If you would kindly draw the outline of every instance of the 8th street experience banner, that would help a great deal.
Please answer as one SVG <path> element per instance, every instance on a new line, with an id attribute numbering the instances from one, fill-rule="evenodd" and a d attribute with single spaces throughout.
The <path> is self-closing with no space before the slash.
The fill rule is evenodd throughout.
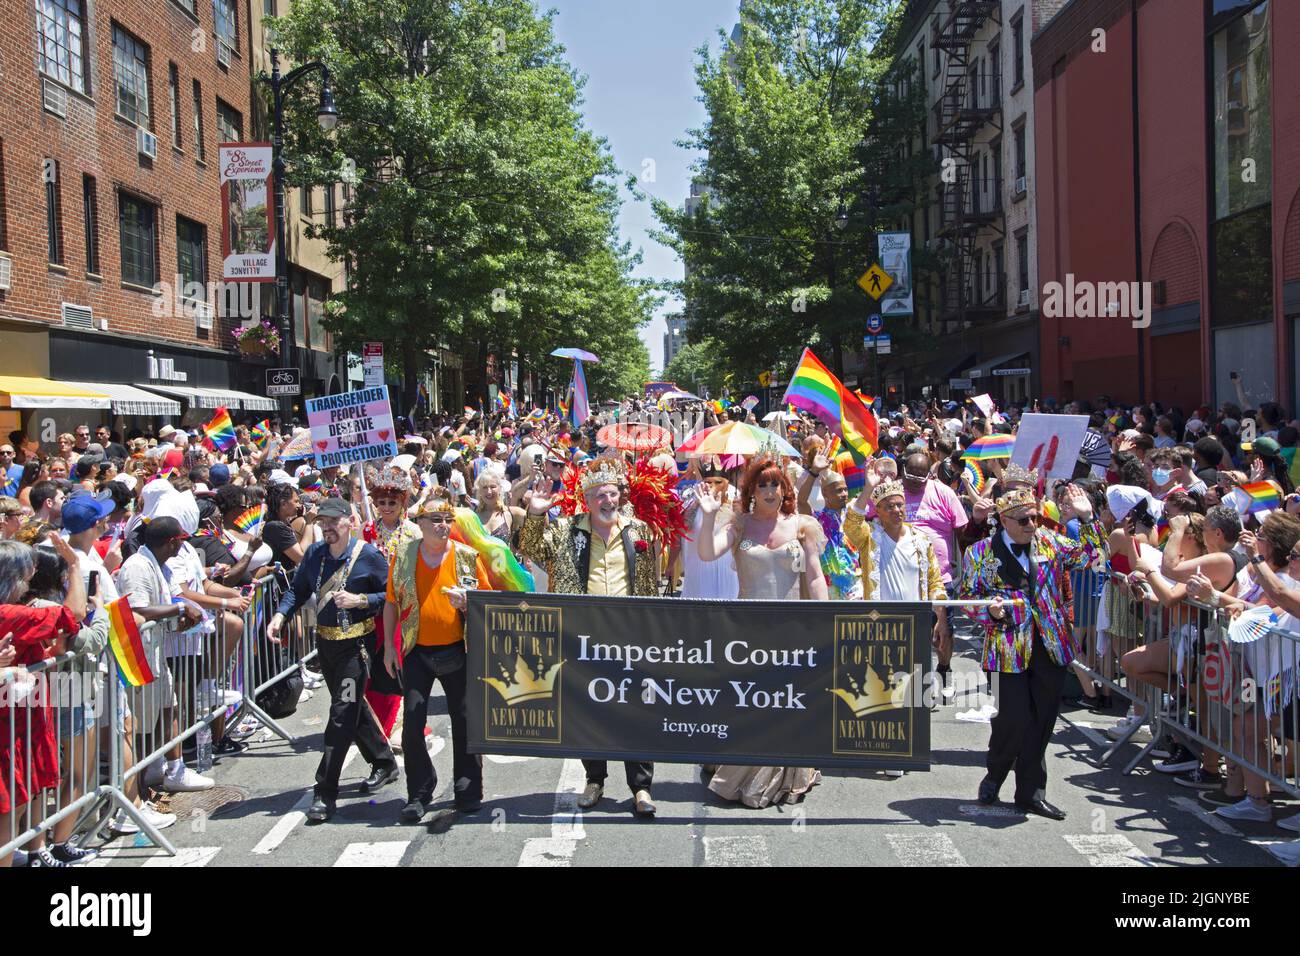
<path id="1" fill-rule="evenodd" d="M 831 768 L 929 769 L 929 674 L 933 614 L 928 603 L 723 601 L 470 591 L 467 609 L 469 751 L 479 753 Z"/>

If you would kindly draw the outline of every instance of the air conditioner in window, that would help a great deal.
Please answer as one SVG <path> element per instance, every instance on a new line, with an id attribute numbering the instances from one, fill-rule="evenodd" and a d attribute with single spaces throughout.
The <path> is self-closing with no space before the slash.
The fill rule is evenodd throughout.
<path id="1" fill-rule="evenodd" d="M 1014 193 L 1016 196 L 1023 195 L 1026 191 L 1027 187 L 1026 182 L 1026 177 L 1023 176 L 1016 178 L 1014 185 Z"/>
<path id="2" fill-rule="evenodd" d="M 230 46 L 224 39 L 218 38 L 216 44 L 217 63 L 229 69 L 232 51 Z"/>
<path id="3" fill-rule="evenodd" d="M 42 104 L 45 111 L 62 118 L 66 118 L 68 97 L 66 89 L 49 79 L 42 79 Z"/>
<path id="4" fill-rule="evenodd" d="M 155 135 L 142 127 L 137 127 L 137 146 L 139 154 L 151 160 L 157 159 L 157 139 Z"/>
<path id="5" fill-rule="evenodd" d="M 11 289 L 12 277 L 12 260 L 6 257 L 0 257 L 0 291 L 7 291 Z"/>
<path id="6" fill-rule="evenodd" d="M 1027 307 L 1029 304 L 1029 289 L 1023 289 L 1019 291 L 1017 303 L 1017 307 Z"/>
<path id="7" fill-rule="evenodd" d="M 213 317 L 214 311 L 212 306 L 208 302 L 202 301 L 195 301 L 187 304 L 192 308 L 196 322 L 196 327 L 200 329 L 212 329 L 213 325 Z"/>

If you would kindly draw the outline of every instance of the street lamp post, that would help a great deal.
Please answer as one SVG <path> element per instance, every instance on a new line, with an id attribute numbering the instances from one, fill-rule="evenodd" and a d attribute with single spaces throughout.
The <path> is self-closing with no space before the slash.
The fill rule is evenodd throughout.
<path id="1" fill-rule="evenodd" d="M 284 175 L 285 169 L 283 154 L 283 94 L 304 75 L 318 71 L 323 74 L 317 118 L 322 131 L 329 132 L 337 125 L 338 113 L 334 104 L 328 67 L 318 61 L 304 64 L 283 75 L 279 69 L 279 51 L 273 47 L 270 51 L 272 69 L 269 77 L 262 77 L 270 85 L 273 101 L 273 182 L 276 240 L 277 319 L 281 336 L 280 361 L 282 367 L 293 367 L 295 363 L 293 336 L 290 318 Z M 281 422 L 287 423 L 292 409 L 292 397 L 282 397 Z"/>

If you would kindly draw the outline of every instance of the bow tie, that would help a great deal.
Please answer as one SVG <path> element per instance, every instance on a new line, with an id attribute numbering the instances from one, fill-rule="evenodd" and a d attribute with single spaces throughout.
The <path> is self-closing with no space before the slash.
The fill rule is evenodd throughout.
<path id="1" fill-rule="evenodd" d="M 1029 544 L 1021 544 L 1011 543 L 1010 548 L 1013 554 L 1018 557 L 1026 555 L 1029 549 Z"/>

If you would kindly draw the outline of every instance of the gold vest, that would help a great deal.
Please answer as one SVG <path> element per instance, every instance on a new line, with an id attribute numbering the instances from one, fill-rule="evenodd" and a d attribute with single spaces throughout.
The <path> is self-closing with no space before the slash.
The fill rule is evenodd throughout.
<path id="1" fill-rule="evenodd" d="M 408 653 L 418 640 L 419 618 L 419 602 L 416 579 L 421 541 L 415 540 L 405 544 L 395 555 L 392 572 L 393 590 L 398 612 L 398 620 L 402 630 L 402 643 L 403 653 Z M 456 577 L 460 586 L 468 590 L 478 588 L 477 565 L 477 552 L 471 547 L 456 541 L 449 541 L 456 563 Z"/>

